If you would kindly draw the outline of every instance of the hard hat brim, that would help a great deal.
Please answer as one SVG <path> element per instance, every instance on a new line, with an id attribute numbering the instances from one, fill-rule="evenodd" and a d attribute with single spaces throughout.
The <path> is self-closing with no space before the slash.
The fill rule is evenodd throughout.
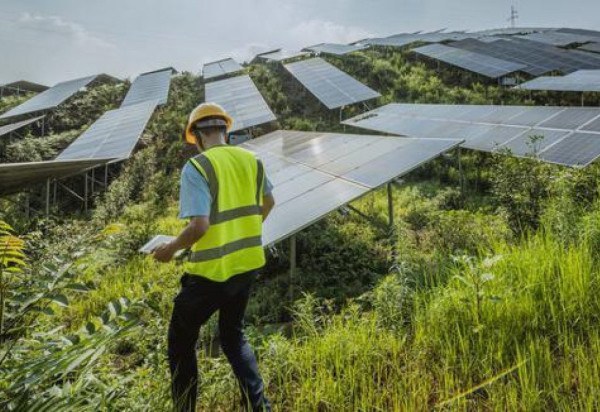
<path id="1" fill-rule="evenodd" d="M 185 139 L 187 143 L 191 144 L 195 144 L 197 143 L 197 139 L 192 130 L 193 127 L 196 122 L 187 125 L 185 133 Z M 223 114 L 218 116 L 223 117 L 226 123 L 226 132 L 229 132 L 231 129 L 233 124 L 233 120 L 229 115 Z"/>

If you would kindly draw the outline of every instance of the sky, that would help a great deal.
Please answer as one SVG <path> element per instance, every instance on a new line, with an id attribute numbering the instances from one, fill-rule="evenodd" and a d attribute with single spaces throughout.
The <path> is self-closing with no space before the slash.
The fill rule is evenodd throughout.
<path id="1" fill-rule="evenodd" d="M 229 57 L 244 61 L 250 60 L 257 53 L 280 47 L 292 50 L 323 42 L 349 42 L 372 36 L 385 36 L 402 32 L 429 31 L 445 28 L 452 30 L 474 30 L 507 27 L 511 4 L 515 5 L 519 13 L 518 27 L 573 27 L 600 30 L 600 0 L 312 0 L 150 0 L 0 0 L 0 84 L 21 79 L 52 85 L 58 82 L 93 74 L 105 73 L 121 78 L 133 78 L 139 73 L 172 66 L 181 71 L 199 72 L 203 63 Z"/>

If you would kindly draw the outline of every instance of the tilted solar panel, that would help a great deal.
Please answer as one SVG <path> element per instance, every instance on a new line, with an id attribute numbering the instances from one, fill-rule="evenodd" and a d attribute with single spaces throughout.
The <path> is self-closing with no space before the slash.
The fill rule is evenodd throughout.
<path id="1" fill-rule="evenodd" d="M 203 76 L 205 80 L 223 76 L 225 75 L 234 73 L 243 70 L 243 67 L 232 58 L 222 60 L 205 64 L 203 67 Z"/>
<path id="2" fill-rule="evenodd" d="M 91 76 L 60 83 L 45 91 L 33 97 L 22 104 L 12 109 L 0 116 L 0 119 L 3 119 L 17 116 L 47 110 L 56 107 L 93 81 L 98 76 Z"/>
<path id="3" fill-rule="evenodd" d="M 121 160 L 129 158 L 143 132 L 157 105 L 156 101 L 150 101 L 127 106 L 106 112 L 56 158 L 58 160 L 81 159 L 112 159 Z"/>
<path id="4" fill-rule="evenodd" d="M 141 75 L 133 82 L 121 105 L 123 107 L 136 104 L 147 101 L 155 101 L 159 106 L 167 103 L 172 73 L 172 69 L 169 68 L 165 70 Z"/>
<path id="5" fill-rule="evenodd" d="M 85 160 L 46 161 L 40 162 L 12 163 L 0 164 L 0 195 L 6 195 L 19 192 L 28 186 L 33 184 L 42 183 L 49 179 L 69 177 L 106 163 L 112 159 L 87 159 Z"/>
<path id="6" fill-rule="evenodd" d="M 582 92 L 600 92 L 600 70 L 580 70 L 564 76 L 546 76 L 537 78 L 519 85 L 518 88 L 529 90 L 567 91 Z"/>
<path id="7" fill-rule="evenodd" d="M 285 68 L 307 89 L 320 101 L 329 109 L 333 109 L 360 102 L 380 97 L 380 94 L 370 88 L 339 69 L 320 58 L 314 58 L 285 65 Z"/>
<path id="8" fill-rule="evenodd" d="M 0 126 L 0 136 L 3 136 L 26 126 L 44 118 L 44 116 L 41 116 L 34 118 L 15 123 L 2 126 Z"/>
<path id="9" fill-rule="evenodd" d="M 479 74 L 489 78 L 495 79 L 525 69 L 524 65 L 494 58 L 480 53 L 463 50 L 439 44 L 433 44 L 411 50 L 416 53 Z"/>
<path id="10" fill-rule="evenodd" d="M 258 55 L 257 54 L 257 58 L 268 61 L 275 61 L 279 62 L 296 58 L 308 55 L 310 53 L 300 51 L 278 50 L 271 52 Z"/>
<path id="11" fill-rule="evenodd" d="M 304 48 L 305 51 L 311 51 L 317 53 L 321 53 L 337 55 L 343 55 L 362 50 L 368 47 L 368 45 L 360 45 L 362 44 L 354 45 L 341 44 L 325 43 L 324 43 Z"/>
<path id="12" fill-rule="evenodd" d="M 580 50 L 588 51 L 591 52 L 600 53 L 600 38 L 594 42 L 579 47 Z"/>
<path id="13" fill-rule="evenodd" d="M 233 117 L 234 123 L 231 132 L 247 129 L 254 126 L 275 121 L 276 117 L 271 110 L 251 79 L 248 75 L 244 75 L 213 82 L 206 84 L 205 91 L 206 102 L 215 102 L 219 104 Z"/>
<path id="14" fill-rule="evenodd" d="M 599 156 L 600 145 L 596 146 L 594 138 L 600 139 L 600 108 L 505 106 L 402 104 L 391 104 L 342 122 L 348 125 L 381 132 L 416 137 L 465 139 L 463 146 L 471 149 L 491 152 L 498 151 L 508 151 L 516 156 L 529 156 L 534 155 L 545 161 L 563 164 L 577 167 L 586 165 Z M 571 142 L 573 148 L 566 150 Z M 582 137 L 577 140 L 571 136 Z"/>
<path id="15" fill-rule="evenodd" d="M 243 147 L 255 152 L 263 161 L 267 173 L 274 186 L 276 205 L 264 227 L 263 244 L 270 245 L 279 242 L 321 219 L 330 213 L 388 182 L 409 172 L 415 168 L 460 144 L 460 140 L 434 139 L 412 139 L 389 137 L 312 132 L 278 131 L 244 143 Z"/>

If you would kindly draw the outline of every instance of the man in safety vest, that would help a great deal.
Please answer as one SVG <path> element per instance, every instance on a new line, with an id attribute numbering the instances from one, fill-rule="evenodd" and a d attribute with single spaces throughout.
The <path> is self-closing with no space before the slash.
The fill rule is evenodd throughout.
<path id="1" fill-rule="evenodd" d="M 172 378 L 172 393 L 176 409 L 182 411 L 195 411 L 198 374 L 195 348 L 201 326 L 206 323 L 213 313 L 219 311 L 219 334 L 221 346 L 234 371 L 240 386 L 243 405 L 254 411 L 270 410 L 255 356 L 244 335 L 243 321 L 251 286 L 257 272 L 266 262 L 262 242 L 262 224 L 274 206 L 271 184 L 266 176 L 262 162 L 252 153 L 239 147 L 226 145 L 227 135 L 234 121 L 218 104 L 206 103 L 200 105 L 191 113 L 185 132 L 186 141 L 197 146 L 201 154 L 188 161 L 182 172 L 180 196 L 180 218 L 190 219 L 189 224 L 176 239 L 155 249 L 154 258 L 161 262 L 169 262 L 178 250 L 191 248 L 191 255 L 185 266 L 185 273 L 181 280 L 181 289 L 175 300 L 168 336 L 168 355 Z"/>

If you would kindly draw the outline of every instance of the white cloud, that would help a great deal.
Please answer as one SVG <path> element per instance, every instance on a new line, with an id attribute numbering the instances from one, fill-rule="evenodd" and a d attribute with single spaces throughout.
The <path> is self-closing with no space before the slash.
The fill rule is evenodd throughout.
<path id="1" fill-rule="evenodd" d="M 54 34 L 68 38 L 76 45 L 81 47 L 90 48 L 108 49 L 116 47 L 113 44 L 91 33 L 84 27 L 77 23 L 65 20 L 59 16 L 51 16 L 35 15 L 28 13 L 23 13 L 16 23 L 18 29 L 32 30 L 37 32 Z"/>

